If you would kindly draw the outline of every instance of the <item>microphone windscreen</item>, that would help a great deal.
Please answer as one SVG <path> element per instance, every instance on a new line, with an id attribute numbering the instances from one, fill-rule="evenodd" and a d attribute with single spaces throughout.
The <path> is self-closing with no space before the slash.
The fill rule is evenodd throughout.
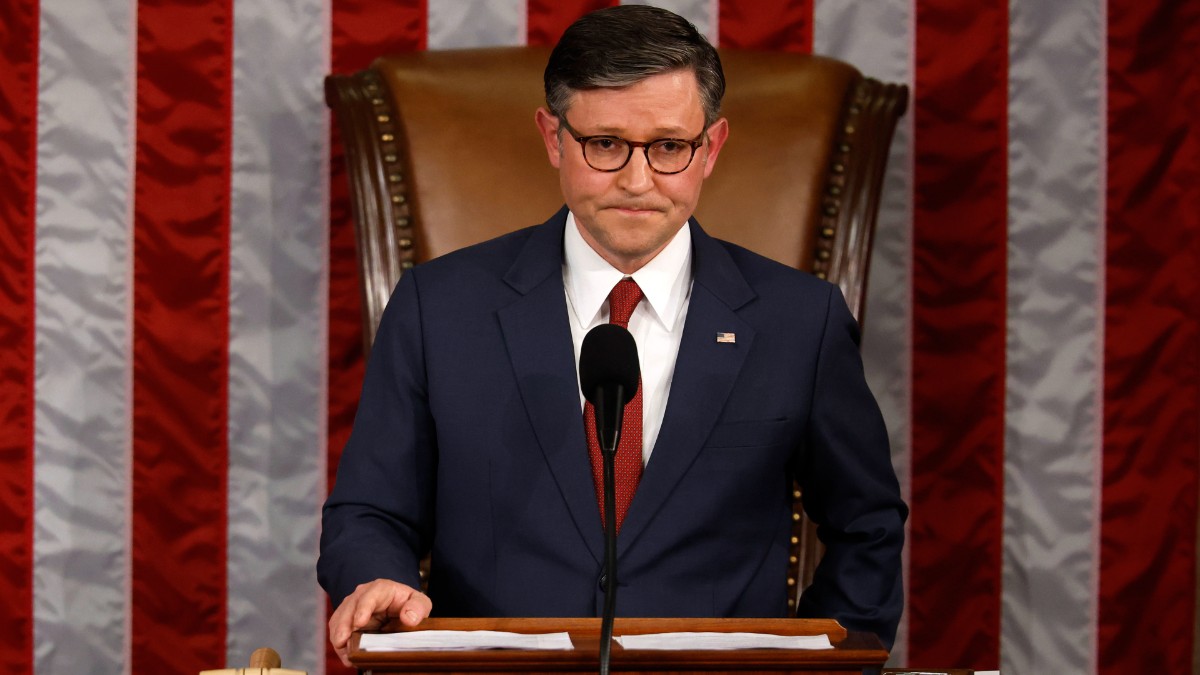
<path id="1" fill-rule="evenodd" d="M 579 370 L 581 387 L 586 399 L 595 405 L 598 388 L 619 385 L 623 388 L 623 403 L 628 403 L 636 393 L 640 378 L 640 369 L 636 343 L 629 331 L 617 324 L 604 323 L 590 330 L 584 338 L 580 353 Z"/>

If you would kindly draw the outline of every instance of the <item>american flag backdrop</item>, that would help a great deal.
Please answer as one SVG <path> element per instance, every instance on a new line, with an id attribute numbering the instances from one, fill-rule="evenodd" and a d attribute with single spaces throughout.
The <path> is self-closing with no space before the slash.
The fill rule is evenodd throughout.
<path id="1" fill-rule="evenodd" d="M 392 51 L 553 42 L 571 20 L 607 0 L 3 0 L 0 8 L 0 528 L 0 672 L 181 673 L 244 663 L 254 647 L 273 645 L 291 668 L 343 673 L 325 654 L 326 601 L 315 582 L 319 511 L 352 418 L 363 367 L 353 236 L 340 151 L 322 100 L 322 76 L 361 69 L 376 55 Z M 662 0 L 722 46 L 811 51 L 846 59 L 874 78 L 909 83 L 914 98 L 896 136 L 872 267 L 864 350 L 869 378 L 889 422 L 894 460 L 912 510 L 906 559 L 907 609 L 892 660 L 898 664 L 998 668 L 1008 674 L 1181 672 L 1193 669 L 1200 404 L 1200 1 L 1191 0 Z"/>

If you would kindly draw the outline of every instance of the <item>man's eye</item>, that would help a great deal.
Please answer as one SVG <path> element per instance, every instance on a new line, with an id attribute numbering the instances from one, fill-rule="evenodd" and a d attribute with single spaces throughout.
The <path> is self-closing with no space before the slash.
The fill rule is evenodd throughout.
<path id="1" fill-rule="evenodd" d="M 620 148 L 621 144 L 617 139 L 611 138 L 596 138 L 589 141 L 589 145 L 595 150 L 603 152 L 611 152 Z"/>
<path id="2" fill-rule="evenodd" d="M 665 154 L 677 154 L 683 152 L 686 145 L 681 142 L 673 140 L 664 140 L 655 144 L 654 149 L 659 152 Z"/>

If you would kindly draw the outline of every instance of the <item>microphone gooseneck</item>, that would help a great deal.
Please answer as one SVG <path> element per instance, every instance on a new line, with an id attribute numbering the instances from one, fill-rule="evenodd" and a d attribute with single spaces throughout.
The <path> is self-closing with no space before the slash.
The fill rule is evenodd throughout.
<path id="1" fill-rule="evenodd" d="M 619 441 L 625 405 L 636 395 L 640 379 L 640 369 L 635 340 L 625 328 L 611 323 L 597 326 L 587 333 L 582 344 L 579 365 L 581 387 L 585 397 L 593 407 L 603 466 L 605 525 L 605 562 L 603 574 L 605 597 L 600 639 L 599 672 L 604 675 L 609 673 L 617 584 L 616 539 L 615 456 Z"/>

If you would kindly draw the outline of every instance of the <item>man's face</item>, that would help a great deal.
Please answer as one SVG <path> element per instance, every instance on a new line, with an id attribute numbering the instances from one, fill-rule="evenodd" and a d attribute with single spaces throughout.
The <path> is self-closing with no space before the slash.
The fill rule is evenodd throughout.
<path id="1" fill-rule="evenodd" d="M 565 128 L 559 133 L 560 121 L 543 108 L 537 111 L 536 121 L 544 139 L 551 164 L 559 170 L 561 188 L 567 205 L 574 214 L 582 236 L 603 259 L 627 274 L 637 270 L 661 251 L 696 209 L 702 182 L 711 172 L 728 132 L 724 118 L 713 124 L 687 169 L 677 174 L 658 174 L 649 166 L 642 148 L 637 147 L 625 167 L 613 172 L 596 171 L 587 164 L 580 145 Z M 581 136 L 610 135 L 641 143 L 663 138 L 694 139 L 704 130 L 704 116 L 697 80 L 690 70 L 677 70 L 653 76 L 627 87 L 577 91 L 565 115 L 569 125 Z"/>

